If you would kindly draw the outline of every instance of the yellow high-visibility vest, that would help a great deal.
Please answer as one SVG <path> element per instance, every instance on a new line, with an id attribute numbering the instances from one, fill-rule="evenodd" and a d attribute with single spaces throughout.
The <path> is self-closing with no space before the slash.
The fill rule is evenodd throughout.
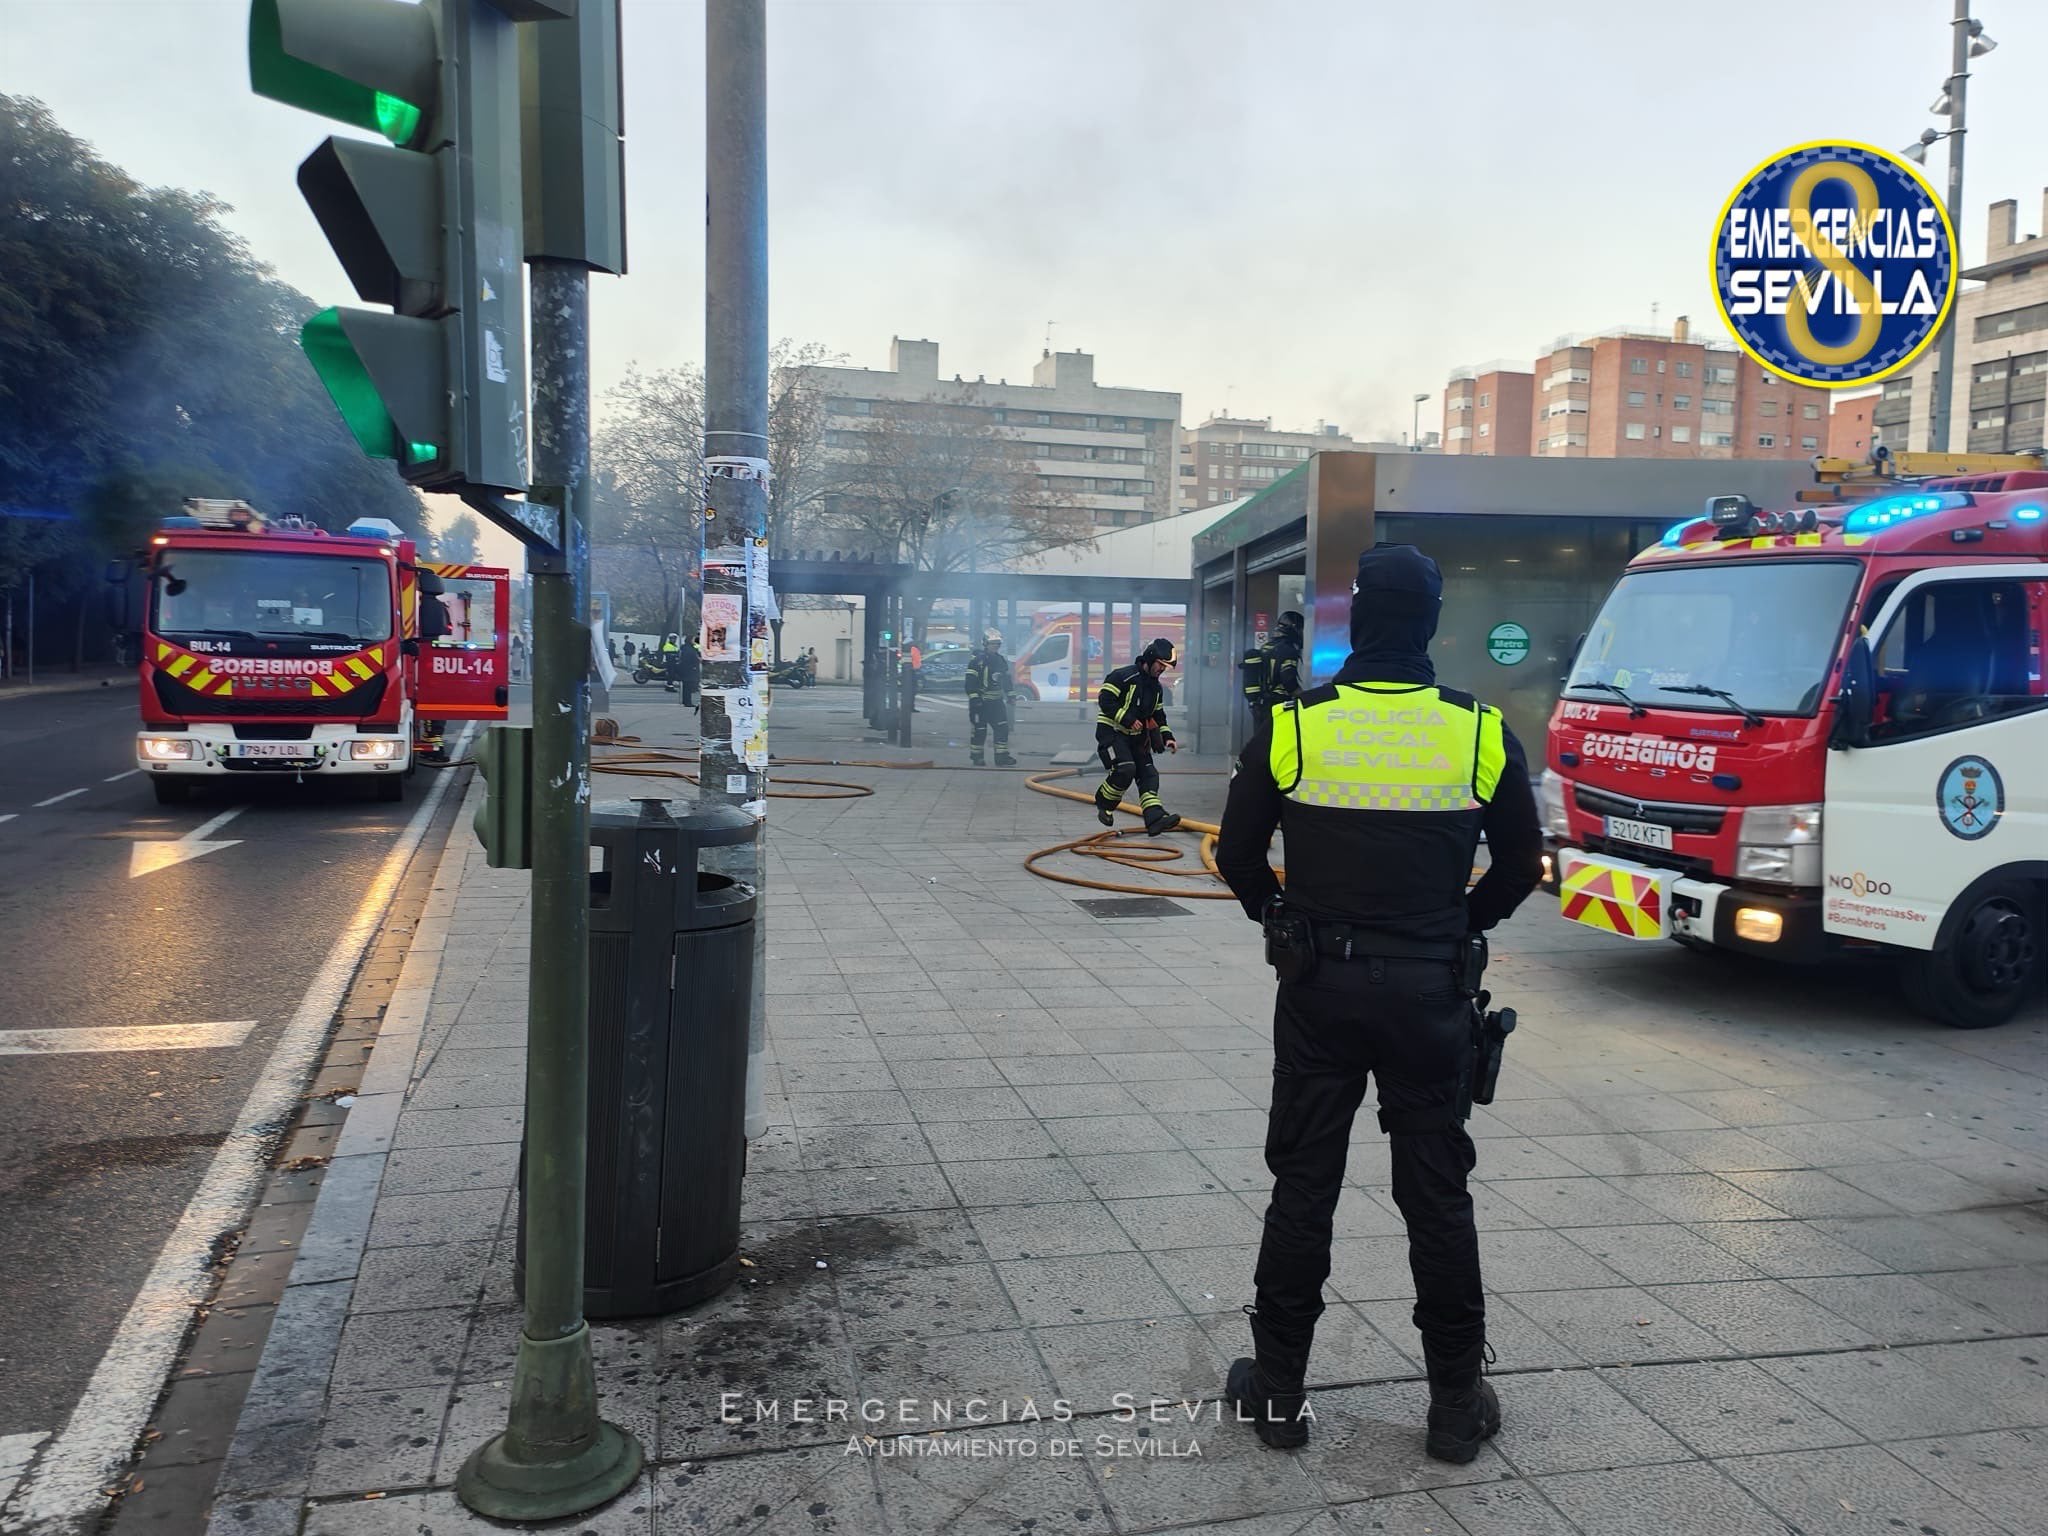
<path id="1" fill-rule="evenodd" d="M 1423 812 L 1476 812 L 1491 799 L 1505 765 L 1504 725 L 1500 712 L 1452 690 L 1406 684 L 1343 683 L 1273 707 L 1269 762 L 1276 786 L 1295 803 L 1341 809 Z"/>

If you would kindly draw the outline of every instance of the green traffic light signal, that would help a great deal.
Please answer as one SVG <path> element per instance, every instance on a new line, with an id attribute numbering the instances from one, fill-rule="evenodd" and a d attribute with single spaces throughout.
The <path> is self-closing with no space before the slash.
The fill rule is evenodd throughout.
<path id="1" fill-rule="evenodd" d="M 301 329 L 301 347 L 359 445 L 368 456 L 398 461 L 405 479 L 429 485 L 441 477 L 432 472 L 442 461 L 442 448 L 431 440 L 428 424 L 439 419 L 432 393 L 439 375 L 432 369 L 442 346 L 440 328 L 432 322 L 329 307 L 313 316 Z M 394 408 L 407 415 L 410 432 L 393 417 Z"/>
<path id="2" fill-rule="evenodd" d="M 280 0 L 253 0 L 250 11 L 249 48 L 251 86 L 257 93 L 365 129 L 380 132 L 396 146 L 413 146 L 438 91 L 434 16 L 422 6 L 389 0 L 367 5 L 291 7 L 289 16 L 280 9 Z M 309 42 L 326 44 L 331 37 L 341 46 L 328 49 L 350 68 L 347 75 L 306 61 Z"/>

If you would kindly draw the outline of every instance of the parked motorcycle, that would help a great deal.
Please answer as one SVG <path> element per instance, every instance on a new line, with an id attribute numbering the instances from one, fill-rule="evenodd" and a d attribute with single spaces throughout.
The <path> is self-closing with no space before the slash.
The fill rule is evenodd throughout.
<path id="1" fill-rule="evenodd" d="M 814 682 L 807 661 L 799 658 L 786 661 L 770 669 L 769 678 L 772 685 L 799 688 L 809 686 Z"/>

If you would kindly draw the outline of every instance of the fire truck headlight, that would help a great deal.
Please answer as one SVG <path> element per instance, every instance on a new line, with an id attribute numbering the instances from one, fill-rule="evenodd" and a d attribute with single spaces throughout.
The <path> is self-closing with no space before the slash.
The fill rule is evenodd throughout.
<path id="1" fill-rule="evenodd" d="M 142 737 L 139 744 L 143 757 L 153 761 L 188 760 L 195 756 L 195 744 L 188 740 L 169 738 L 158 738 Z"/>
<path id="2" fill-rule="evenodd" d="M 1820 884 L 1820 847 L 1823 809 L 1818 803 L 1754 807 L 1742 812 L 1735 876 L 1791 885 L 1816 886 Z"/>
<path id="3" fill-rule="evenodd" d="M 379 761 L 386 762 L 395 761 L 402 755 L 403 742 L 396 738 L 357 740 L 351 743 L 351 757 L 356 760 Z"/>
<path id="4" fill-rule="evenodd" d="M 1540 798 L 1545 830 L 1552 836 L 1561 840 L 1568 836 L 1569 829 L 1566 805 L 1566 782 L 1552 770 L 1546 768 L 1540 778 Z"/>

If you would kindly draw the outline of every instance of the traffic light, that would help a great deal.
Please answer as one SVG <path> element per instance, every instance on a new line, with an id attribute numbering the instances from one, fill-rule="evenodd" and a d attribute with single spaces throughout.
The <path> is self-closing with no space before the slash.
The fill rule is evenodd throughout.
<path id="1" fill-rule="evenodd" d="M 486 782 L 486 794 L 473 819 L 473 829 L 487 856 L 486 862 L 492 868 L 531 868 L 531 806 L 532 738 L 531 727 L 499 725 L 487 728 L 472 755 Z"/>
<path id="2" fill-rule="evenodd" d="M 301 330 L 302 347 L 364 452 L 394 460 L 406 481 L 424 488 L 524 491 L 528 484 L 520 146 L 520 55 L 514 22 L 572 14 L 564 0 L 252 0 L 249 25 L 250 77 L 255 92 L 385 136 L 390 145 L 329 137 L 298 168 L 298 185 L 361 298 L 392 313 L 333 307 L 316 314 Z"/>

